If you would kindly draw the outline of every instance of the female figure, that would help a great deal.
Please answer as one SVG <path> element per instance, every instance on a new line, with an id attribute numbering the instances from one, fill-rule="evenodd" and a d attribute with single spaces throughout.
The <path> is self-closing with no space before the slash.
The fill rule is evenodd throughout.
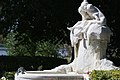
<path id="1" fill-rule="evenodd" d="M 87 0 L 84 0 L 81 4 L 81 5 L 78 9 L 78 11 L 81 15 L 82 16 L 82 20 L 77 22 L 73 27 L 67 29 L 71 30 L 70 31 L 70 38 L 72 47 L 74 47 L 74 52 L 75 58 L 73 62 L 67 65 L 62 65 L 51 70 L 61 72 L 69 73 L 67 72 L 83 73 L 94 70 L 107 70 L 116 69 L 112 62 L 106 59 L 106 52 L 107 44 L 109 41 L 111 33 L 112 34 L 110 30 L 107 26 L 106 23 L 106 19 L 102 12 L 96 7 L 91 4 L 88 3 Z"/>

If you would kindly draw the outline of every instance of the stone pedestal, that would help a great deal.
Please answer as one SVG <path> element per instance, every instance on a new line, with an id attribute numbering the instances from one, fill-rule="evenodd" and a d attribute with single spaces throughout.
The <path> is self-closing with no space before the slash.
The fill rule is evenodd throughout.
<path id="1" fill-rule="evenodd" d="M 21 74 L 17 75 L 16 73 L 15 78 L 15 80 L 89 80 L 89 78 L 87 74 L 77 74 L 73 73 L 65 74 L 53 72 L 49 72 L 35 71 L 28 71 L 24 74 Z"/>

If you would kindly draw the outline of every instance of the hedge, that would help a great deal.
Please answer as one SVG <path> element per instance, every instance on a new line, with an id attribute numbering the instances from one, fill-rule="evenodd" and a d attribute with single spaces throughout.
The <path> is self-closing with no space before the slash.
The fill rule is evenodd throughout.
<path id="1" fill-rule="evenodd" d="M 90 75 L 90 79 L 93 80 L 120 80 L 120 70 L 93 70 L 91 74 Z"/>
<path id="2" fill-rule="evenodd" d="M 39 68 L 42 70 L 48 70 L 53 68 L 62 64 L 67 64 L 67 60 L 65 59 L 50 57 L 21 57 L 7 56 L 0 56 L 0 70 L 9 71 L 7 72 L 16 71 L 19 67 L 23 67 L 27 70 L 37 70 Z"/>

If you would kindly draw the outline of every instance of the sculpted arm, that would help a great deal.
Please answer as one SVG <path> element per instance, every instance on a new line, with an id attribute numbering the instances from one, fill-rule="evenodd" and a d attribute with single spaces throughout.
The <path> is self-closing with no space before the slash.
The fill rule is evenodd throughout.
<path id="1" fill-rule="evenodd" d="M 79 21 L 72 27 L 67 27 L 68 30 L 72 30 L 76 28 L 79 28 L 77 29 L 81 28 L 80 24 L 81 26 L 81 21 Z"/>

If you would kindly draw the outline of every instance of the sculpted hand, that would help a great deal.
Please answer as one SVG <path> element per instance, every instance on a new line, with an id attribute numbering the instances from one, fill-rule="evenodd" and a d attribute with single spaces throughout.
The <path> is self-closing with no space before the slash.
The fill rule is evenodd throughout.
<path id="1" fill-rule="evenodd" d="M 73 30 L 73 27 L 67 27 L 68 30 Z"/>

